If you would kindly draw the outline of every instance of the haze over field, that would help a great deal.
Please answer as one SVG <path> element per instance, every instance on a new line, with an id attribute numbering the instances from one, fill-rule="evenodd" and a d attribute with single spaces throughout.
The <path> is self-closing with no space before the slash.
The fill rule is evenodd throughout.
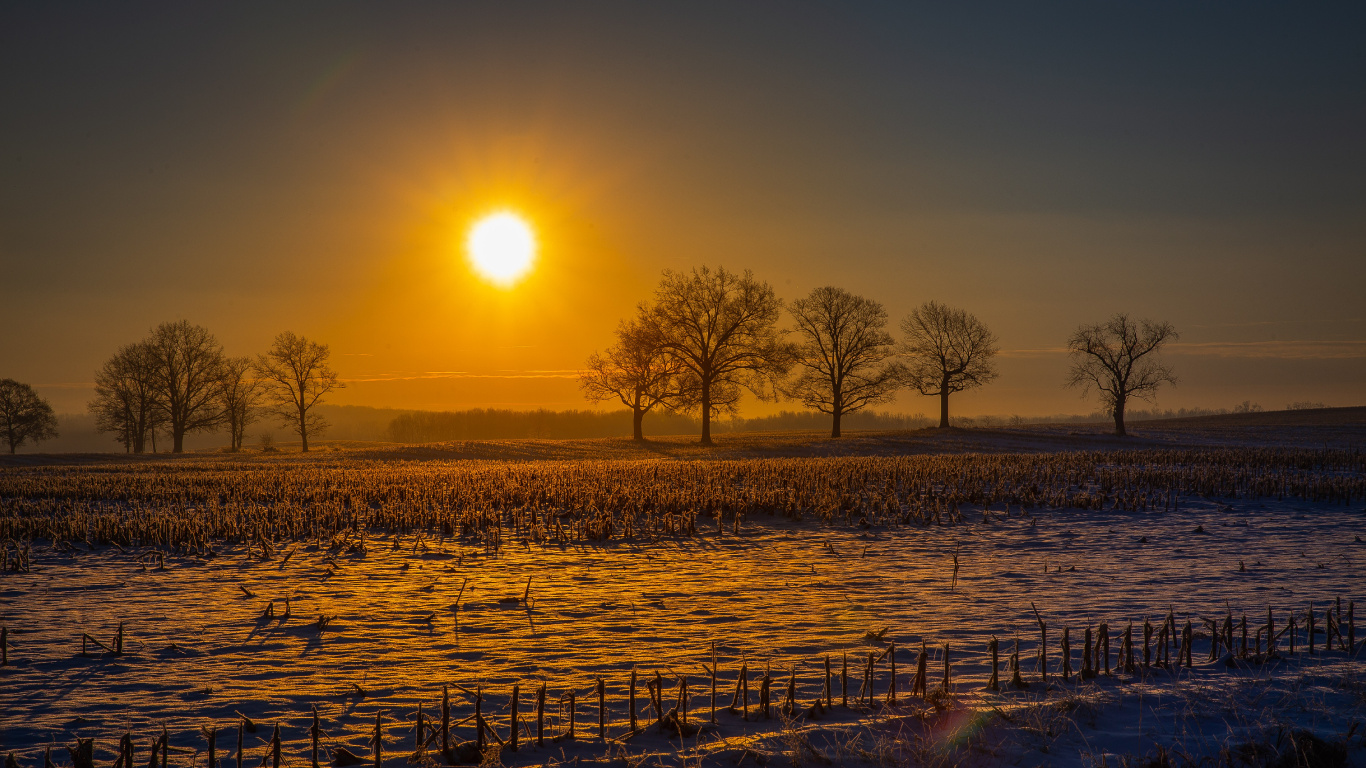
<path id="1" fill-rule="evenodd" d="M 405 409 L 586 408 L 574 375 L 657 284 L 662 270 L 709 265 L 752 270 L 787 302 L 830 284 L 883 303 L 893 323 L 930 298 L 970 310 L 1000 336 L 999 380 L 959 396 L 959 415 L 1085 413 L 1096 407 L 1063 387 L 1069 333 L 1119 311 L 1171 322 L 1183 335 L 1165 352 L 1181 383 L 1160 393 L 1159 407 L 1229 407 L 1238 402 L 1360 404 L 1366 373 L 1366 251 L 1366 63 L 1360 7 L 948 7 L 690 4 L 676 7 L 597 3 L 470 6 L 6 6 L 0 14 L 0 334 L 0 375 L 33 384 L 58 413 L 84 412 L 99 364 L 160 322 L 183 318 L 212 330 L 233 356 L 261 353 L 284 328 L 327 343 L 345 386 L 329 402 Z M 507 208 L 528 221 L 539 248 L 532 268 L 510 288 L 480 277 L 465 257 L 466 236 L 477 218 Z M 934 413 L 934 400 L 903 391 L 888 410 Z M 744 416 L 795 407 L 744 400 Z"/>

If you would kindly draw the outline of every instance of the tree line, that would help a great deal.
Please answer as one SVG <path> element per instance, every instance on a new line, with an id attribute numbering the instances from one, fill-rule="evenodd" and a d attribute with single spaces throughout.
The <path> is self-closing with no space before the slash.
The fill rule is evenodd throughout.
<path id="1" fill-rule="evenodd" d="M 476 408 L 458 411 L 407 411 L 392 417 L 383 432 L 374 438 L 409 444 L 463 441 L 520 439 L 583 439 L 620 437 L 623 423 L 630 419 L 630 410 L 521 410 Z M 806 410 L 785 410 L 749 418 L 738 417 L 712 423 L 712 434 L 753 432 L 810 431 L 826 427 L 826 415 Z M 898 414 L 866 410 L 845 416 L 844 427 L 865 430 L 910 430 L 933 426 L 933 422 L 921 414 Z M 700 422 L 692 413 L 664 412 L 651 414 L 652 435 L 676 435 L 695 434 L 700 428 Z"/>
<path id="2" fill-rule="evenodd" d="M 818 288 L 785 306 L 768 283 L 757 280 L 749 270 L 739 273 L 704 266 L 687 272 L 665 271 L 651 301 L 639 304 L 634 315 L 619 324 L 614 345 L 589 357 L 579 382 L 586 398 L 594 402 L 617 399 L 633 412 L 633 438 L 644 440 L 643 419 L 653 411 L 698 413 L 702 444 L 711 444 L 712 417 L 736 413 L 743 390 L 769 402 L 787 398 L 831 417 L 831 437 L 839 437 L 843 417 L 889 401 L 904 387 L 939 399 L 939 428 L 949 427 L 949 396 L 988 384 L 998 376 L 994 359 L 999 352 L 997 337 L 978 318 L 966 311 L 928 300 L 899 323 L 903 336 L 899 341 L 887 332 L 888 314 L 880 303 L 832 286 Z M 1170 323 L 1134 320 L 1119 314 L 1101 323 L 1080 326 L 1066 342 L 1071 361 L 1066 385 L 1082 388 L 1083 397 L 1094 391 L 1115 423 L 1116 434 L 1125 436 L 1124 411 L 1133 399 L 1152 399 L 1161 384 L 1177 382 L 1173 371 L 1157 358 L 1162 346 L 1179 336 Z M 795 328 L 779 328 L 785 308 Z"/>
<path id="3" fill-rule="evenodd" d="M 589 357 L 579 380 L 585 396 L 593 402 L 616 399 L 632 411 L 634 440 L 644 440 L 643 419 L 649 412 L 697 413 L 703 444 L 712 444 L 712 418 L 735 413 L 744 390 L 765 401 L 792 400 L 831 418 L 831 437 L 840 437 L 843 418 L 891 400 L 904 387 L 939 399 L 939 428 L 948 428 L 950 396 L 996 380 L 997 337 L 976 316 L 931 300 L 902 318 L 900 341 L 887 332 L 888 314 L 880 303 L 828 285 L 786 305 L 748 270 L 741 273 L 703 267 L 686 272 L 665 271 L 651 302 L 641 302 L 634 315 L 619 324 L 614 345 Z M 314 408 L 328 393 L 345 386 L 328 364 L 329 347 L 287 331 L 278 335 L 270 349 L 254 357 L 230 357 L 208 330 L 183 320 L 159 324 L 146 339 L 121 347 L 97 372 L 91 410 L 99 431 L 113 433 L 128 453 L 155 451 L 158 434 L 169 436 L 173 453 L 182 451 L 185 434 L 228 430 L 231 451 L 241 449 L 247 426 L 269 413 L 300 437 L 302 450 L 328 426 Z M 1136 321 L 1121 312 L 1103 322 L 1079 326 L 1066 343 L 1071 360 L 1066 384 L 1097 395 L 1119 436 L 1125 435 L 1125 411 L 1132 399 L 1152 400 L 1161 385 L 1177 383 L 1172 369 L 1159 360 L 1160 349 L 1179 335 L 1169 322 Z M 13 454 L 19 445 L 57 436 L 52 408 L 26 384 L 0 379 L 0 429 Z M 437 426 L 416 422 L 399 426 L 414 434 Z M 785 310 L 795 328 L 779 328 Z"/>
<path id="4" fill-rule="evenodd" d="M 172 453 L 181 453 L 186 434 L 227 430 L 232 451 L 240 450 L 248 427 L 264 416 L 274 416 L 297 434 L 306 453 L 309 439 L 322 434 L 328 425 L 313 408 L 330 392 L 345 386 L 328 364 L 329 347 L 288 331 L 278 334 L 269 350 L 254 357 L 230 357 L 208 329 L 183 320 L 159 324 L 145 339 L 123 346 L 99 368 L 95 377 L 95 396 L 87 408 L 95 416 L 97 429 L 110 433 L 131 453 L 155 452 L 158 434 L 170 437 Z"/>
<path id="5" fill-rule="evenodd" d="M 389 422 L 384 437 L 393 442 L 412 444 L 451 441 L 522 439 L 571 439 L 620 437 L 622 424 L 622 411 L 576 410 L 557 411 L 548 409 L 522 410 L 476 408 L 459 411 L 416 411 L 400 413 Z M 657 415 L 663 422 L 655 424 L 656 433 L 685 434 L 696 429 L 695 421 L 681 414 Z"/>

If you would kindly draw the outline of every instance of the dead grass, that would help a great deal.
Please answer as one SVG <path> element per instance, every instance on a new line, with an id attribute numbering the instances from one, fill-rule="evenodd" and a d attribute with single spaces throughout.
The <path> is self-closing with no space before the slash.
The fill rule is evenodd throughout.
<path id="1" fill-rule="evenodd" d="M 1059 695 L 1042 694 L 1031 701 L 1013 706 L 1007 710 L 993 709 L 996 715 L 1025 734 L 1033 746 L 1047 755 L 1057 741 L 1070 734 L 1084 734 L 1084 729 L 1095 727 L 1098 714 L 1104 706 L 1114 700 L 1112 695 L 1097 688 L 1066 690 Z"/>

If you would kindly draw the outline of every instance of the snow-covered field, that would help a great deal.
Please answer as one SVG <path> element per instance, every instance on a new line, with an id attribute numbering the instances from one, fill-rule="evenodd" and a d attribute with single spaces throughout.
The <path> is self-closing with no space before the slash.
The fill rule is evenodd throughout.
<path id="1" fill-rule="evenodd" d="M 58 552 L 36 541 L 31 572 L 0 576 L 0 623 L 10 629 L 9 666 L 0 669 L 0 751 L 14 752 L 21 765 L 41 765 L 44 748 L 95 738 L 95 764 L 112 765 L 120 735 L 130 730 L 145 761 L 152 737 L 168 729 L 172 765 L 204 764 L 204 727 L 216 727 L 218 760 L 235 766 L 240 712 L 259 727 L 243 736 L 244 764 L 261 765 L 278 722 L 285 765 L 307 765 L 312 707 L 320 713 L 325 751 L 341 746 L 369 762 L 376 714 L 383 720 L 385 764 L 400 765 L 414 752 L 416 711 L 434 716 L 445 684 L 451 685 L 453 722 L 473 713 L 470 691 L 483 689 L 485 716 L 507 738 L 509 693 L 519 684 L 522 749 L 486 758 L 519 765 L 606 759 L 621 763 L 826 763 L 1010 765 L 1136 765 L 1167 756 L 1176 764 L 1240 755 L 1274 764 L 1250 745 L 1305 744 L 1312 733 L 1320 751 L 1346 747 L 1348 764 L 1366 765 L 1366 651 L 1351 660 L 1341 649 L 1305 655 L 1304 613 L 1314 604 L 1320 629 L 1330 600 L 1360 606 L 1366 596 L 1366 513 L 1359 504 L 1185 498 L 1177 512 L 966 510 L 969 525 L 862 530 L 760 517 L 740 536 L 715 532 L 645 544 L 515 545 L 494 552 L 430 538 L 371 536 L 361 552 L 330 555 L 318 542 L 281 542 L 271 561 L 222 544 L 213 558 L 167 557 L 164 569 L 111 546 Z M 1083 627 L 1108 621 L 1115 656 L 1127 621 L 1160 623 L 1169 610 L 1196 629 L 1194 668 L 1061 681 L 1058 639 L 1070 627 L 1074 669 L 1080 669 Z M 682 738 L 650 728 L 627 735 L 627 685 L 636 668 L 641 726 L 654 721 L 644 680 L 664 674 L 667 710 L 679 676 L 687 676 L 692 722 L 711 716 L 711 643 L 717 643 L 720 706 L 729 705 L 740 665 L 750 669 L 751 720 L 722 711 L 719 725 Z M 1294 611 L 1300 626 L 1295 656 L 1260 662 L 1208 662 L 1209 638 L 1201 619 L 1248 613 L 1250 632 L 1265 622 L 1269 605 L 1279 630 Z M 849 655 L 851 706 L 837 706 L 818 717 L 757 717 L 758 678 L 770 668 L 776 707 L 794 670 L 802 712 L 822 691 L 827 654 L 837 674 Z M 986 691 L 988 638 L 1002 639 L 1001 672 L 1018 636 L 1028 690 Z M 908 695 L 921 642 L 930 646 L 929 687 L 940 683 L 945 642 L 954 668 L 949 695 L 926 702 Z M 896 642 L 897 707 L 884 704 L 891 677 L 886 659 L 877 664 L 875 707 L 854 703 L 868 655 Z M 1049 686 L 1038 681 L 1034 604 L 1049 628 Z M 571 689 L 578 693 L 577 740 L 550 740 L 566 727 L 558 700 Z M 548 687 L 546 744 L 534 747 L 534 694 L 543 681 Z M 122 622 L 125 654 L 80 653 L 83 631 L 108 645 Z M 598 740 L 595 680 L 605 679 L 609 741 Z M 467 722 L 452 739 L 475 738 Z"/>

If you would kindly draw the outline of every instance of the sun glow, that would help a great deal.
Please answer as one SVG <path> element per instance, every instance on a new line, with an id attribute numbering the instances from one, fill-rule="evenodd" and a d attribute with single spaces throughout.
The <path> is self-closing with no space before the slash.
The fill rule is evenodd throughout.
<path id="1" fill-rule="evenodd" d="M 509 287 L 517 282 L 530 270 L 535 258 L 537 245 L 533 231 L 524 219 L 514 213 L 505 211 L 488 215 L 478 221 L 470 230 L 467 241 L 467 251 L 472 264 L 476 270 L 489 281 L 504 287 Z"/>

